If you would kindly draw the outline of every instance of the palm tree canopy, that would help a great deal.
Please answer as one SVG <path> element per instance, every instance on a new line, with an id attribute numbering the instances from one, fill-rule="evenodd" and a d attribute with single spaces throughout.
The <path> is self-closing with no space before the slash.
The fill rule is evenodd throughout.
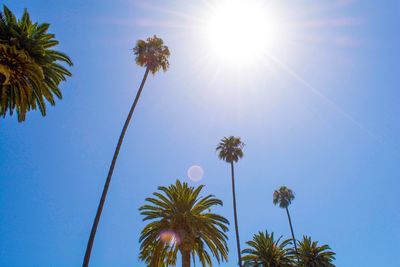
<path id="1" fill-rule="evenodd" d="M 16 109 L 19 121 L 24 121 L 27 111 L 36 109 L 38 106 L 42 115 L 46 116 L 45 98 L 51 105 L 55 105 L 54 97 L 61 99 L 62 95 L 59 86 L 60 82 L 66 80 L 66 76 L 71 76 L 71 73 L 63 66 L 59 63 L 65 63 L 72 67 L 72 62 L 66 54 L 55 50 L 50 49 L 58 44 L 54 34 L 47 33 L 50 25 L 46 23 L 41 24 L 32 22 L 29 14 L 27 10 L 24 11 L 21 19 L 17 19 L 15 15 L 4 5 L 2 13 L 0 10 L 0 116 L 5 116 L 8 112 L 11 116 Z"/>
<path id="2" fill-rule="evenodd" d="M 298 266 L 303 267 L 332 267 L 336 266 L 332 263 L 335 259 L 335 253 L 331 251 L 330 247 L 327 245 L 318 246 L 318 242 L 311 240 L 311 237 L 303 236 L 303 240 L 298 242 L 298 256 L 299 262 Z"/>
<path id="3" fill-rule="evenodd" d="M 242 150 L 244 146 L 244 144 L 239 137 L 229 136 L 231 137 L 225 137 L 221 140 L 216 149 L 219 153 L 218 157 L 222 160 L 224 160 L 229 163 L 236 162 L 241 158 L 243 157 L 243 152 Z"/>
<path id="4" fill-rule="evenodd" d="M 220 215 L 211 212 L 211 208 L 215 206 L 222 205 L 222 201 L 211 195 L 203 197 L 199 195 L 204 186 L 195 187 L 191 187 L 186 183 L 181 183 L 178 179 L 176 183 L 166 187 L 159 187 L 157 192 L 153 193 L 153 197 L 147 198 L 148 204 L 144 205 L 140 208 L 141 214 L 145 216 L 144 221 L 150 220 L 151 222 L 145 226 L 141 233 L 140 239 L 141 245 L 141 250 L 140 259 L 144 261 L 150 266 L 162 267 L 168 264 L 176 265 L 177 252 L 185 251 L 197 255 L 203 266 L 212 266 L 211 255 L 217 259 L 218 263 L 222 261 L 227 261 L 228 250 L 227 243 L 228 220 Z"/>
<path id="5" fill-rule="evenodd" d="M 149 37 L 146 41 L 142 40 L 138 40 L 136 45 L 133 49 L 134 53 L 136 56 L 136 62 L 139 66 L 143 66 L 149 69 L 149 70 L 153 75 L 161 69 L 165 72 L 169 67 L 169 63 L 168 59 L 170 55 L 168 47 L 164 45 L 163 40 L 155 35 L 153 37 Z"/>
<path id="6" fill-rule="evenodd" d="M 292 190 L 285 186 L 283 186 L 278 189 L 280 190 L 276 190 L 273 195 L 273 201 L 274 205 L 280 204 L 278 205 L 282 208 L 287 208 L 295 198 L 294 193 Z"/>
<path id="7" fill-rule="evenodd" d="M 267 231 L 265 233 L 261 231 L 253 236 L 253 240 L 252 240 L 245 243 L 250 247 L 242 250 L 244 266 L 280 267 L 288 267 L 293 266 L 293 254 L 291 248 L 287 247 L 292 243 L 291 239 L 281 241 L 281 237 L 275 241 L 274 237 L 274 233 L 269 234 Z"/>

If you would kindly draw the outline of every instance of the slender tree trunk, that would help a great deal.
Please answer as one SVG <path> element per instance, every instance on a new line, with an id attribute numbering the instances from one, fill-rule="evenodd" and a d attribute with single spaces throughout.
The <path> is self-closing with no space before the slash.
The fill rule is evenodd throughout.
<path id="1" fill-rule="evenodd" d="M 238 226 L 237 212 L 236 203 L 235 183 L 234 174 L 234 166 L 233 162 L 231 162 L 231 166 L 232 184 L 233 204 L 234 211 L 234 215 L 235 229 L 237 246 L 238 260 L 239 266 L 242 267 L 241 252 L 240 246 L 240 242 Z"/>
<path id="2" fill-rule="evenodd" d="M 147 67 L 138 91 L 136 95 L 135 99 L 132 105 L 127 118 L 124 125 L 117 144 L 112 160 L 104 187 L 93 224 L 87 246 L 83 263 L 82 267 L 87 267 L 89 264 L 91 253 L 96 232 L 101 215 L 106 198 L 108 190 L 111 180 L 113 172 L 119 152 L 127 129 L 132 116 L 143 89 L 146 80 L 149 72 Z"/>
<path id="3" fill-rule="evenodd" d="M 184 250 L 181 251 L 182 257 L 182 267 L 190 267 L 190 251 L 182 251 Z"/>
<path id="4" fill-rule="evenodd" d="M 296 252 L 296 256 L 298 257 L 298 254 L 296 241 L 293 228 L 290 215 L 288 208 L 288 207 L 285 208 L 286 210 L 289 222 L 290 227 L 293 240 L 294 243 L 294 247 Z"/>

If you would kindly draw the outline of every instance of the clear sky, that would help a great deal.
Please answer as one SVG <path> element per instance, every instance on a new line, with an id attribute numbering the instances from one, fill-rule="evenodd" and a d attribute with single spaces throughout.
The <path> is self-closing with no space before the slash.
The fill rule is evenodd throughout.
<path id="1" fill-rule="evenodd" d="M 91 266 L 146 266 L 138 261 L 139 246 L 138 237 L 144 224 L 138 210 L 148 196 L 160 185 L 168 185 L 178 179 L 197 185 L 187 178 L 187 169 L 193 165 L 200 165 L 204 170 L 205 193 L 212 193 L 224 201 L 224 207 L 216 209 L 233 223 L 229 234 L 230 262 L 220 266 L 234 266 L 236 261 L 229 166 L 218 160 L 215 148 L 221 137 L 232 135 L 241 136 L 245 144 L 244 157 L 237 165 L 237 194 L 239 223 L 242 245 L 257 231 L 266 229 L 289 238 L 290 232 L 285 212 L 272 204 L 272 192 L 284 184 L 296 191 L 296 199 L 290 207 L 296 236 L 309 235 L 323 243 L 328 243 L 337 254 L 336 265 L 340 267 L 399 267 L 400 218 L 398 194 L 400 183 L 400 5 L 398 0 L 375 1 L 371 0 L 270 1 L 268 8 L 281 25 L 276 36 L 282 42 L 272 47 L 268 56 L 261 54 L 255 59 L 242 64 L 228 63 L 212 53 L 202 33 L 204 18 L 210 9 L 211 1 L 157 0 L 129 1 L 125 0 L 99 1 L 1 0 L 19 16 L 26 6 L 34 20 L 51 23 L 51 30 L 60 42 L 58 49 L 69 54 L 74 62 L 73 77 L 62 85 L 64 99 L 48 109 L 48 116 L 44 118 L 37 112 L 28 113 L 26 122 L 18 124 L 16 116 L 0 119 L 0 266 L 79 266 L 82 261 L 88 237 L 110 161 L 122 126 L 144 71 L 135 64 L 132 49 L 136 40 L 156 34 L 164 39 L 171 52 L 170 71 L 149 78 L 124 142 L 113 178 L 93 249 Z M 253 40 L 247 40 L 251 50 Z"/>

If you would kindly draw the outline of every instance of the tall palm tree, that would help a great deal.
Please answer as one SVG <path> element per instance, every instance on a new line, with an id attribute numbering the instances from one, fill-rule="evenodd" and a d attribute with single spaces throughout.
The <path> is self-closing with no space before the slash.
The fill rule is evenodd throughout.
<path id="1" fill-rule="evenodd" d="M 228 229 L 228 220 L 221 216 L 210 211 L 214 206 L 223 205 L 222 201 L 211 195 L 203 197 L 199 196 L 204 186 L 195 187 L 191 187 L 186 183 L 181 183 L 178 179 L 176 183 L 166 187 L 163 186 L 158 188 L 158 192 L 153 193 L 153 197 L 147 198 L 148 204 L 144 205 L 140 208 L 141 214 L 145 216 L 144 221 L 151 221 L 142 231 L 140 236 L 141 248 L 140 259 L 146 262 L 150 266 L 163 267 L 170 264 L 175 266 L 178 252 L 180 252 L 182 261 L 182 267 L 190 267 L 191 261 L 190 256 L 197 255 L 203 267 L 208 266 L 213 266 L 210 254 L 217 259 L 217 262 L 227 261 L 228 250 L 227 243 L 227 237 L 225 233 Z"/>
<path id="2" fill-rule="evenodd" d="M 281 237 L 275 241 L 273 231 L 270 235 L 267 231 L 265 233 L 261 231 L 253 236 L 253 240 L 246 242 L 246 244 L 250 247 L 243 250 L 243 258 L 244 266 L 271 267 L 292 267 L 294 262 L 293 257 L 291 250 L 288 246 L 292 241 L 290 239 L 281 241 Z"/>
<path id="3" fill-rule="evenodd" d="M 237 214 L 236 199 L 235 187 L 234 164 L 236 162 L 243 157 L 243 150 L 244 144 L 239 137 L 229 136 L 231 137 L 225 137 L 221 140 L 216 149 L 219 153 L 219 159 L 223 160 L 230 164 L 231 168 L 232 188 L 233 203 L 234 215 L 235 228 L 237 248 L 238 258 L 238 262 L 240 267 L 242 266 L 240 243 Z"/>
<path id="4" fill-rule="evenodd" d="M 2 13 L 0 10 L 0 116 L 5 117 L 8 112 L 11 116 L 16 110 L 19 123 L 25 120 L 27 111 L 34 110 L 38 107 L 42 115 L 46 116 L 46 109 L 45 100 L 55 106 L 55 97 L 62 99 L 62 94 L 59 88 L 59 84 L 72 74 L 60 63 L 65 63 L 72 67 L 72 62 L 68 56 L 61 52 L 50 49 L 60 43 L 54 39 L 55 35 L 47 32 L 50 25 L 46 23 L 33 23 L 26 8 L 19 20 L 4 4 Z"/>
<path id="5" fill-rule="evenodd" d="M 295 249 L 296 253 L 297 252 L 297 248 L 296 241 L 292 224 L 290 213 L 288 208 L 291 203 L 295 198 L 294 193 L 292 190 L 285 186 L 281 186 L 278 191 L 276 189 L 273 195 L 273 204 L 275 205 L 279 204 L 280 208 L 281 208 L 285 209 L 287 214 L 291 232 Z"/>
<path id="6" fill-rule="evenodd" d="M 87 246 L 83 264 L 84 267 L 88 266 L 90 259 L 91 252 L 98 225 L 106 198 L 115 165 L 125 134 L 134 111 L 143 89 L 146 80 L 150 71 L 154 75 L 160 70 L 166 71 L 168 69 L 169 65 L 168 59 L 170 55 L 168 47 L 164 45 L 163 40 L 154 35 L 146 40 L 139 40 L 133 50 L 136 57 L 136 63 L 140 66 L 145 67 L 145 73 L 134 101 L 129 112 L 119 138 L 108 173 L 96 214 L 91 231 Z"/>
<path id="7" fill-rule="evenodd" d="M 335 254 L 328 245 L 318 246 L 318 242 L 315 241 L 313 242 L 310 237 L 303 236 L 303 240 L 298 242 L 298 267 L 334 267 L 336 266 L 332 263 L 335 259 Z"/>

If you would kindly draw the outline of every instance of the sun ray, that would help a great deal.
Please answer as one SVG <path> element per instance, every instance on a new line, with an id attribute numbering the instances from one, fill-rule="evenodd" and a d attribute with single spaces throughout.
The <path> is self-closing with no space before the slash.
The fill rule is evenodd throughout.
<path id="1" fill-rule="evenodd" d="M 361 130 L 365 132 L 372 138 L 378 142 L 383 143 L 383 138 L 379 136 L 373 132 L 352 116 L 332 100 L 312 85 L 286 64 L 282 62 L 282 61 L 271 55 L 267 55 L 270 59 L 276 63 L 279 67 L 287 73 L 298 82 L 303 85 L 303 89 L 304 87 L 317 96 L 331 107 L 335 111 L 350 121 Z"/>

